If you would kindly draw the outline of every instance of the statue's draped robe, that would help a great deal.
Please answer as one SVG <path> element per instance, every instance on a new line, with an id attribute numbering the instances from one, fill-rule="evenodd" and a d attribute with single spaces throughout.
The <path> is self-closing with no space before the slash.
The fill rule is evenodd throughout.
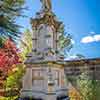
<path id="1" fill-rule="evenodd" d="M 42 4 L 42 8 L 45 10 L 46 10 L 50 11 L 52 7 L 51 6 L 51 0 L 40 0 Z"/>

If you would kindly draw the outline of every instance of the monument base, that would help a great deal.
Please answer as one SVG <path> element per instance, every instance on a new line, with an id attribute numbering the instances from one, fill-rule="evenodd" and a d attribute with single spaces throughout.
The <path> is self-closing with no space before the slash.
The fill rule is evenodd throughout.
<path id="1" fill-rule="evenodd" d="M 70 100 L 68 96 L 67 95 L 66 91 L 68 90 L 66 89 L 60 89 L 62 90 L 58 90 L 54 92 L 50 93 L 48 93 L 44 91 L 40 91 L 28 90 L 22 90 L 21 93 L 21 98 L 18 100 L 31 100 L 29 99 L 34 100 Z M 62 93 L 64 94 L 61 94 Z"/>
<path id="2" fill-rule="evenodd" d="M 67 96 L 56 97 L 58 98 L 54 97 L 56 96 L 53 97 L 52 95 L 48 95 L 50 96 L 47 96 L 46 100 L 69 100 L 71 99 Z M 31 100 L 29 99 L 34 100 L 45 100 L 41 98 L 36 98 L 32 97 L 34 98 L 26 97 L 22 97 L 24 98 L 20 98 L 17 100 Z"/>

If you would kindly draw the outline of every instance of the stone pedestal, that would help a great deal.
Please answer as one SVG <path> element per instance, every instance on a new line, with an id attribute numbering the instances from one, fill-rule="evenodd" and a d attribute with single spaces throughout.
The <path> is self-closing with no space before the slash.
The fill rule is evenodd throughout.
<path id="1" fill-rule="evenodd" d="M 21 93 L 21 97 L 31 97 L 37 99 L 42 98 L 40 99 L 47 100 L 57 100 L 57 97 L 66 96 L 67 94 L 66 82 L 64 78 L 64 73 L 62 73 L 64 70 L 63 66 L 59 64 L 55 63 L 57 62 L 52 62 L 46 61 L 48 62 L 43 62 L 41 65 L 38 61 L 37 65 L 34 61 L 34 64 L 27 64 L 26 71 L 26 72 L 23 78 L 23 87 Z"/>

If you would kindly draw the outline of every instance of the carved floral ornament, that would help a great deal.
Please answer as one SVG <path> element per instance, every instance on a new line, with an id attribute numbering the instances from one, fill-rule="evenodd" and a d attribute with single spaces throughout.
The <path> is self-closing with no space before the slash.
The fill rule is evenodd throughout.
<path id="1" fill-rule="evenodd" d="M 62 32 L 61 31 L 64 27 L 63 23 L 56 20 L 55 21 L 55 17 L 54 16 L 47 13 L 45 13 L 43 17 L 39 18 L 31 19 L 31 23 L 32 27 L 33 28 L 37 29 L 41 24 L 45 24 L 51 26 L 52 27 L 53 26 L 55 30 L 55 32 L 60 32 L 58 31 Z M 62 28 L 62 26 L 63 26 L 63 27 Z"/>

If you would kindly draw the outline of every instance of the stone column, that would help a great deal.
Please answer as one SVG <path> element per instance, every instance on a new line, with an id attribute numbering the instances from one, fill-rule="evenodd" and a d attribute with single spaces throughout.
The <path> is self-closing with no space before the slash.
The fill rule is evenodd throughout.
<path id="1" fill-rule="evenodd" d="M 57 50 L 57 32 L 52 33 L 54 34 L 54 38 L 53 41 L 54 45 L 54 49 Z"/>
<path id="2" fill-rule="evenodd" d="M 48 69 L 48 84 L 47 82 L 48 86 L 48 92 L 45 100 L 56 100 L 57 96 L 56 98 L 55 86 L 55 82 L 53 78 L 54 77 L 56 76 L 53 74 L 53 69 L 49 64 Z"/>
<path id="3" fill-rule="evenodd" d="M 60 84 L 61 88 L 65 88 L 66 84 L 65 76 L 64 72 L 64 68 L 61 68 L 60 73 Z"/>
<path id="4" fill-rule="evenodd" d="M 23 86 L 22 90 L 31 90 L 32 88 L 32 69 L 30 68 L 26 68 L 26 72 L 23 78 Z"/>
<path id="5" fill-rule="evenodd" d="M 37 31 L 34 27 L 33 29 L 33 32 L 32 43 L 33 44 L 32 47 L 33 54 L 35 55 L 37 47 Z"/>

